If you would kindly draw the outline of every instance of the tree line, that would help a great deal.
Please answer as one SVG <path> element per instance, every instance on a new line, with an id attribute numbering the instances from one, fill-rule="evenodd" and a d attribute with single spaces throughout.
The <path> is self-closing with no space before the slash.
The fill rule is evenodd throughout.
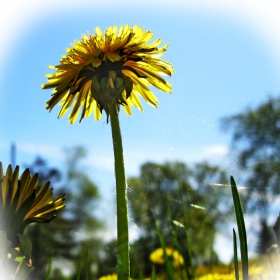
<path id="1" fill-rule="evenodd" d="M 183 255 L 191 256 L 195 265 L 215 263 L 219 261 L 214 245 L 217 232 L 228 234 L 228 223 L 234 218 L 229 185 L 229 175 L 224 168 L 205 161 L 191 165 L 181 162 L 170 162 L 162 163 L 146 162 L 140 166 L 140 176 L 128 178 L 128 186 L 132 191 L 128 193 L 131 221 L 139 229 L 139 238 L 131 243 L 131 265 L 132 277 L 150 275 L 153 266 L 149 261 L 149 255 L 160 246 L 157 231 L 156 222 L 167 246 L 173 246 L 178 241 Z M 58 192 L 66 192 L 66 208 L 48 225 L 37 224 L 28 226 L 26 233 L 33 242 L 32 257 L 34 268 L 28 279 L 45 279 L 46 272 L 50 259 L 54 260 L 52 279 L 76 279 L 76 275 L 81 259 L 86 258 L 89 265 L 82 267 L 82 275 L 90 274 L 92 278 L 112 273 L 116 270 L 116 240 L 106 243 L 101 237 L 106 228 L 95 213 L 100 199 L 98 187 L 79 165 L 86 154 L 86 150 L 80 146 L 67 151 L 65 170 L 61 171 L 48 165 L 44 159 L 38 157 L 29 167 L 33 173 L 39 172 L 41 182 L 50 181 Z M 280 191 L 280 144 L 278 138 L 280 134 L 280 97 L 271 97 L 255 108 L 249 108 L 233 116 L 224 117 L 221 121 L 221 126 L 226 132 L 230 131 L 232 135 L 231 147 L 237 154 L 240 177 L 245 188 L 242 196 L 244 209 L 247 214 L 257 213 L 260 221 L 259 241 L 255 249 L 260 253 L 264 253 L 274 244 L 279 242 L 279 222 L 269 226 L 267 217 L 275 213 L 274 202 Z M 71 268 L 66 278 L 64 266 Z M 186 234 L 190 245 L 185 244 Z"/>

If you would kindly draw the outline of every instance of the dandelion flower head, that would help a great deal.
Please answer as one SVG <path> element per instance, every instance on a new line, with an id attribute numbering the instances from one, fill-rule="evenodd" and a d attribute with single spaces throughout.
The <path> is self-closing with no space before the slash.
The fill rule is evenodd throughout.
<path id="1" fill-rule="evenodd" d="M 184 264 L 184 260 L 182 256 L 178 251 L 168 247 L 165 248 L 167 256 L 171 257 L 172 258 L 174 267 L 178 267 L 183 265 Z M 164 264 L 164 253 L 162 248 L 159 248 L 150 254 L 150 261 L 154 263 L 163 264 Z"/>
<path id="2" fill-rule="evenodd" d="M 36 222 L 43 223 L 49 223 L 55 216 L 56 211 L 64 208 L 64 194 L 53 200 L 52 198 L 53 194 L 53 189 L 49 187 L 51 182 L 46 182 L 38 189 L 38 174 L 31 176 L 29 169 L 26 169 L 19 178 L 19 167 L 17 166 L 13 172 L 11 165 L 9 165 L 5 174 L 3 174 L 2 164 L 0 161 L 0 230 L 4 230 L 7 234 L 7 238 L 12 239 L 18 234 L 23 234 L 25 228 L 28 224 Z"/>
<path id="3" fill-rule="evenodd" d="M 159 39 L 149 43 L 153 36 L 150 30 L 145 31 L 136 24 L 132 29 L 128 24 L 119 28 L 117 26 L 111 27 L 104 31 L 104 35 L 99 27 L 95 27 L 95 34 L 82 35 L 82 39 L 75 42 L 72 47 L 67 49 L 67 53 L 60 61 L 59 65 L 50 67 L 55 69 L 56 73 L 47 75 L 48 80 L 47 84 L 42 85 L 43 89 L 55 88 L 51 98 L 47 103 L 46 108 L 51 111 L 57 104 L 62 106 L 58 117 L 62 117 L 72 106 L 72 110 L 69 116 L 71 124 L 75 122 L 81 109 L 80 123 L 84 117 L 89 117 L 93 112 L 96 120 L 100 120 L 103 109 L 109 116 L 109 108 L 108 103 L 112 101 L 116 103 L 117 109 L 121 104 L 128 115 L 132 113 L 131 105 L 137 107 L 141 110 L 143 110 L 139 96 L 141 96 L 146 102 L 154 107 L 157 107 L 157 99 L 148 86 L 153 86 L 167 93 L 171 93 L 171 85 L 160 75 L 166 75 L 170 76 L 173 72 L 173 65 L 161 59 L 161 57 L 169 45 L 159 46 L 163 42 Z"/>

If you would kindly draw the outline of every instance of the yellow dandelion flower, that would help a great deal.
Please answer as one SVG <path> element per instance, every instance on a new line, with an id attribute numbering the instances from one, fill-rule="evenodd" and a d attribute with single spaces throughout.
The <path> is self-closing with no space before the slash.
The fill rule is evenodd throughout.
<path id="1" fill-rule="evenodd" d="M 47 103 L 46 108 L 51 111 L 58 102 L 62 107 L 59 113 L 59 117 L 63 116 L 72 106 L 72 113 L 69 115 L 70 123 L 74 123 L 77 118 L 81 107 L 80 123 L 84 117 L 89 117 L 93 110 L 95 119 L 100 120 L 103 108 L 109 118 L 109 102 L 113 100 L 116 103 L 119 111 L 119 105 L 121 105 L 129 116 L 132 112 L 131 105 L 143 110 L 139 96 L 140 96 L 149 104 L 156 108 L 158 100 L 148 87 L 152 86 L 171 94 L 171 85 L 160 75 L 166 75 L 170 76 L 173 72 L 172 64 L 165 61 L 160 58 L 166 50 L 169 45 L 159 46 L 162 42 L 160 38 L 149 44 L 154 35 L 149 31 L 145 31 L 136 24 L 132 29 L 128 24 L 119 28 L 116 26 L 107 28 L 103 34 L 99 27 L 95 28 L 95 34 L 82 35 L 82 39 L 75 42 L 71 48 L 67 49 L 67 55 L 63 56 L 59 65 L 50 67 L 56 69 L 56 73 L 47 75 L 48 80 L 47 84 L 42 85 L 43 89 L 55 88 L 51 98 Z"/>
<path id="2" fill-rule="evenodd" d="M 210 273 L 208 274 L 207 274 L 198 278 L 197 280 L 235 280 L 236 278 L 234 274 L 228 274 L 214 273 Z"/>
<path id="3" fill-rule="evenodd" d="M 160 264 L 164 264 L 164 256 L 162 248 L 159 248 L 157 249 L 153 252 L 151 253 L 149 257 L 151 262 Z"/>
<path id="4" fill-rule="evenodd" d="M 117 274 L 112 274 L 110 275 L 106 275 L 99 278 L 99 280 L 117 280 L 118 278 Z"/>
<path id="5" fill-rule="evenodd" d="M 182 266 L 184 264 L 184 260 L 182 256 L 178 251 L 168 247 L 165 248 L 167 256 L 171 257 L 173 262 L 173 266 L 177 268 L 178 267 Z M 150 254 L 150 261 L 154 263 L 163 264 L 164 264 L 164 253 L 162 248 L 159 248 Z"/>
<path id="6" fill-rule="evenodd" d="M 101 280 L 118 280 L 118 275 L 116 274 L 111 274 L 109 275 L 102 276 L 98 279 Z M 133 280 L 131 278 L 128 279 Z"/>
<path id="7" fill-rule="evenodd" d="M 64 199 L 64 194 L 53 200 L 52 199 L 52 188 L 49 188 L 50 182 L 46 182 L 37 190 L 38 178 L 38 173 L 31 177 L 29 169 L 27 169 L 23 172 L 20 178 L 18 180 L 19 170 L 18 165 L 13 172 L 11 165 L 9 165 L 5 175 L 3 173 L 2 164 L 0 161 L 0 229 L 6 232 L 8 239 L 12 239 L 19 234 L 23 234 L 25 228 L 28 224 L 36 222 L 45 223 L 50 222 L 55 216 L 55 212 L 65 206 L 63 203 Z"/>
<path id="8" fill-rule="evenodd" d="M 179 267 L 184 265 L 184 260 L 181 254 L 176 250 L 174 250 L 172 254 L 173 259 L 173 263 L 174 267 Z"/>

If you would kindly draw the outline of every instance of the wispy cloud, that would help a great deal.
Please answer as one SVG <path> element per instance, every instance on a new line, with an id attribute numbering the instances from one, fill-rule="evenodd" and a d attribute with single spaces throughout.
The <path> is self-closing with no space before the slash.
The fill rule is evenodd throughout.
<path id="1" fill-rule="evenodd" d="M 106 171 L 114 172 L 114 162 L 113 153 L 112 155 L 108 154 L 107 155 L 102 153 L 100 154 L 96 152 L 93 152 L 89 154 L 87 158 L 84 162 L 87 165 L 95 169 L 98 168 L 98 169 L 102 169 Z"/>
<path id="2" fill-rule="evenodd" d="M 36 156 L 36 155 L 40 155 L 43 157 L 52 158 L 58 160 L 62 160 L 64 159 L 63 152 L 62 148 L 60 146 L 56 145 L 52 145 L 45 143 L 18 143 L 17 146 L 17 150 L 20 152 L 28 153 L 28 154 Z"/>
<path id="3" fill-rule="evenodd" d="M 130 175 L 134 175 L 138 174 L 140 165 L 148 161 L 161 163 L 167 161 L 182 161 L 190 164 L 206 160 L 217 164 L 221 162 L 224 157 L 228 154 L 229 148 L 224 145 L 216 145 L 191 148 L 185 147 L 176 148 L 170 147 L 160 146 L 154 147 L 151 144 L 149 147 L 137 145 L 137 149 L 134 147 L 127 147 L 125 154 L 125 161 L 127 173 Z M 62 163 L 65 159 L 65 153 L 62 146 L 45 143 L 39 143 L 24 142 L 15 144 L 18 154 L 25 154 L 33 158 L 39 155 L 47 159 L 51 159 Z M 113 151 L 106 149 L 99 148 L 98 150 L 89 148 L 87 158 L 82 162 L 89 167 L 95 169 L 101 169 L 105 171 L 114 172 L 114 162 Z M 0 148 L 8 152 L 11 146 L 4 143 L 0 143 Z"/>
<path id="4" fill-rule="evenodd" d="M 161 163 L 168 161 L 181 161 L 190 164 L 196 163 L 202 161 L 208 161 L 212 163 L 218 164 L 222 162 L 228 153 L 229 151 L 228 147 L 223 145 L 218 145 L 198 147 L 192 148 L 185 147 L 183 148 L 181 147 L 177 149 L 176 147 L 140 147 L 138 145 L 137 149 L 130 148 L 126 150 L 125 155 L 126 168 L 129 175 L 135 175 L 139 173 L 139 169 L 140 165 L 148 161 L 156 162 Z"/>

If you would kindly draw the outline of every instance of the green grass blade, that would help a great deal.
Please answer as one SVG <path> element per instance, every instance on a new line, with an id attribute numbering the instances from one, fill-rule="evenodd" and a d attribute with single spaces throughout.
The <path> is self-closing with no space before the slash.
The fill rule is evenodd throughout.
<path id="1" fill-rule="evenodd" d="M 86 245 L 84 250 L 85 252 L 85 262 L 86 276 L 86 280 L 90 280 L 90 268 L 89 257 L 88 246 Z"/>
<path id="2" fill-rule="evenodd" d="M 156 280 L 156 276 L 155 267 L 153 266 L 152 274 L 151 279 L 152 280 Z"/>
<path id="3" fill-rule="evenodd" d="M 50 280 L 51 278 L 52 265 L 53 259 L 53 253 L 52 253 L 49 261 L 48 270 L 47 271 L 46 280 Z"/>
<path id="4" fill-rule="evenodd" d="M 231 186 L 234 205 L 235 210 L 239 236 L 240 244 L 241 259 L 242 267 L 242 272 L 243 280 L 247 280 L 248 278 L 248 257 L 247 238 L 246 231 L 243 213 L 241 204 L 239 196 L 234 178 L 231 175 L 230 181 L 231 179 Z"/>
<path id="5" fill-rule="evenodd" d="M 80 280 L 81 274 L 83 263 L 83 254 L 81 254 L 81 256 L 78 266 L 77 276 L 76 280 Z"/>
<path id="6" fill-rule="evenodd" d="M 160 243 L 161 247 L 163 251 L 165 264 L 166 266 L 168 279 L 170 280 L 174 280 L 174 273 L 172 264 L 168 257 L 163 239 L 163 238 L 160 232 L 155 218 L 153 214 L 156 230 Z"/>
<path id="7" fill-rule="evenodd" d="M 236 280 L 239 280 L 239 273 L 238 260 L 237 247 L 236 234 L 234 228 L 233 230 L 233 238 L 234 254 L 234 262 L 235 270 Z"/>
<path id="8" fill-rule="evenodd" d="M 187 257 L 184 255 L 183 254 L 185 270 L 187 275 L 187 279 L 191 280 L 195 278 L 195 272 L 193 264 L 192 255 L 192 250 L 189 238 L 187 226 L 187 215 L 185 207 L 186 204 L 183 198 L 183 191 L 182 184 L 180 184 L 180 198 L 182 203 L 181 204 L 181 208 L 184 218 L 184 222 L 185 228 L 184 226 L 185 234 L 185 242 L 187 250 Z"/>

